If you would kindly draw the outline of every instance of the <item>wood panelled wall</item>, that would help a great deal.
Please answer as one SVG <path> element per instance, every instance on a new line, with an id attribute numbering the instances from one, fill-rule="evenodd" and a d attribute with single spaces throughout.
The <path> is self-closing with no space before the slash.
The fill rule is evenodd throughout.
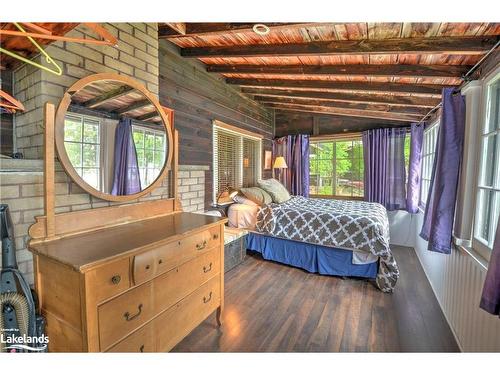
<path id="1" fill-rule="evenodd" d="M 0 154 L 7 155 L 11 155 L 13 152 L 13 117 L 11 114 L 1 113 L 0 116 Z M 0 70 L 0 88 L 6 92 L 12 95 L 12 72 L 8 70 Z"/>
<path id="2" fill-rule="evenodd" d="M 386 120 L 381 120 L 357 117 L 349 117 L 326 115 L 284 113 L 276 113 L 275 120 L 275 133 L 277 137 L 293 134 L 326 135 L 348 132 L 356 132 L 364 130 L 384 127 L 399 126 L 409 126 L 409 123 L 404 123 Z"/>
<path id="3" fill-rule="evenodd" d="M 205 188 L 205 208 L 211 206 L 213 177 L 212 164 L 213 160 L 212 151 L 212 121 L 217 120 L 263 135 L 263 151 L 272 149 L 272 140 L 274 133 L 274 113 L 243 95 L 235 88 L 225 83 L 220 77 L 206 72 L 206 68 L 200 62 L 181 57 L 176 46 L 167 41 L 160 41 L 160 51 L 159 55 L 160 65 L 159 94 L 161 104 L 173 109 L 175 113 L 175 125 L 179 132 L 180 139 L 179 158 L 179 165 L 208 165 L 211 169 L 207 172 Z M 265 178 L 270 177 L 271 171 L 262 171 Z"/>

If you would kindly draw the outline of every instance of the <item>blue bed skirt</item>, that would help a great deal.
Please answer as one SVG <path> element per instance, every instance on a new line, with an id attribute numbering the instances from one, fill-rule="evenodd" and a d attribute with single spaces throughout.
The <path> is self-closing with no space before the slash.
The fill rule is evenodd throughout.
<path id="1" fill-rule="evenodd" d="M 250 232 L 247 236 L 247 249 L 261 253 L 264 259 L 274 261 L 301 268 L 310 272 L 326 275 L 343 276 L 350 276 L 368 278 L 375 278 L 378 270 L 378 262 L 362 265 L 352 264 L 352 251 L 345 250 L 278 238 Z"/>

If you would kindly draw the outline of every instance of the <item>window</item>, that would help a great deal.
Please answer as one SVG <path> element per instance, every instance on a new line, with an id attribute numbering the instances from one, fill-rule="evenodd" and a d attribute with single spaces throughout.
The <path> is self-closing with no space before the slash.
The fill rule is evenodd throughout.
<path id="1" fill-rule="evenodd" d="M 485 109 L 485 115 L 482 128 L 480 154 L 480 164 L 478 177 L 476 203 L 476 210 L 474 232 L 474 248 L 480 251 L 484 257 L 486 251 L 492 250 L 500 208 L 500 99 L 500 74 L 498 74 L 486 84 Z"/>
<path id="2" fill-rule="evenodd" d="M 439 120 L 438 120 L 424 131 L 423 143 L 422 152 L 422 163 L 420 199 L 420 207 L 425 208 L 430 188 L 436 145 L 437 138 L 439 127 Z"/>
<path id="3" fill-rule="evenodd" d="M 310 195 L 316 195 L 343 197 L 364 197 L 364 166 L 362 141 L 360 136 L 348 138 L 334 138 L 323 140 L 311 140 L 310 145 Z"/>
<path id="4" fill-rule="evenodd" d="M 160 173 L 164 163 L 165 155 L 165 132 L 151 129 L 147 127 L 133 125 L 133 137 L 137 155 L 139 171 L 141 183 L 141 187 L 144 188 L 148 186 L 154 182 Z"/>
<path id="5" fill-rule="evenodd" d="M 70 160 L 77 173 L 81 176 L 83 180 L 99 191 L 102 183 L 100 161 L 100 155 L 101 151 L 100 146 L 100 121 L 95 119 L 84 116 L 72 115 L 65 116 L 64 139 L 65 149 Z"/>
<path id="6" fill-rule="evenodd" d="M 254 186 L 261 177 L 261 153 L 262 142 L 260 136 L 249 133 L 229 125 L 224 124 L 215 120 L 213 128 L 213 157 L 214 179 L 213 196 L 214 204 L 217 200 L 217 196 L 229 188 L 236 188 Z"/>

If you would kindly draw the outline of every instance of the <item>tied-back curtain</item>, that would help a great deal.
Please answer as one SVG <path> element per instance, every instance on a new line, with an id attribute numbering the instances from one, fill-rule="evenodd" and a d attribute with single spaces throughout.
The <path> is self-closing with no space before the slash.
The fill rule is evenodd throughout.
<path id="1" fill-rule="evenodd" d="M 500 314 L 500 220 L 499 218 L 494 244 L 489 263 L 480 303 L 480 307 L 491 314 L 498 315 Z"/>
<path id="2" fill-rule="evenodd" d="M 410 153 L 409 160 L 406 205 L 408 213 L 418 213 L 421 181 L 421 170 L 422 152 L 424 129 L 425 124 L 412 123 L 411 126 Z"/>
<path id="3" fill-rule="evenodd" d="M 405 209 L 406 205 L 406 189 L 405 184 L 406 176 L 405 171 L 404 148 L 406 129 L 399 129 L 384 128 L 365 131 L 362 135 L 363 138 L 365 183 L 365 199 L 370 202 L 376 202 L 381 204 L 390 210 Z"/>
<path id="4" fill-rule="evenodd" d="M 405 139 L 407 128 L 396 128 L 394 129 L 389 129 L 388 154 L 387 160 L 386 207 L 389 210 L 395 210 L 406 209 L 406 176 L 404 151 Z"/>
<path id="5" fill-rule="evenodd" d="M 288 168 L 284 169 L 280 171 L 280 180 L 290 192 L 292 195 L 309 196 L 309 135 L 290 135 L 273 140 L 273 155 L 275 159 L 278 156 L 283 156 L 287 164 Z"/>
<path id="6" fill-rule="evenodd" d="M 442 95 L 442 111 L 431 178 L 430 188 L 424 215 L 424 221 L 420 236 L 428 242 L 428 250 L 447 254 L 451 253 L 452 234 L 458 185 L 459 173 L 462 159 L 465 123 L 465 97 L 458 93 L 454 93 L 454 88 L 444 88 Z"/>
<path id="7" fill-rule="evenodd" d="M 137 193 L 141 191 L 141 185 L 136 150 L 132 133 L 132 119 L 125 118 L 120 120 L 115 131 L 114 169 L 114 177 L 113 186 L 111 194 L 116 195 L 128 195 Z"/>

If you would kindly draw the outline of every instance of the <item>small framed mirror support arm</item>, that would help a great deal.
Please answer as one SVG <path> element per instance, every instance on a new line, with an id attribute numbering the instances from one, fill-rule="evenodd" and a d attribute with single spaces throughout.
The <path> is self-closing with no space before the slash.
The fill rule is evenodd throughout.
<path id="1" fill-rule="evenodd" d="M 174 127 L 174 111 L 158 104 L 157 110 L 165 125 L 166 133 L 165 139 L 168 143 L 168 155 L 164 156 L 165 165 L 154 182 L 138 194 L 123 196 L 118 199 L 107 199 L 121 202 L 124 204 L 56 214 L 56 191 L 55 187 L 56 167 L 56 155 L 58 116 L 54 104 L 47 102 L 44 106 L 44 215 L 35 217 L 36 221 L 29 229 L 30 244 L 55 240 L 65 237 L 113 226 L 162 216 L 182 211 L 177 189 L 178 167 L 178 132 Z M 170 197 L 151 200 L 137 201 L 138 197 L 146 194 L 159 185 L 168 176 Z M 103 198 L 101 194 L 96 194 L 99 198 Z M 74 180 L 77 185 L 81 181 Z M 72 179 L 73 174 L 68 173 Z M 67 172 L 67 166 L 63 166 Z M 92 195 L 93 191 L 87 191 Z M 58 118 L 61 120 L 61 113 Z"/>

